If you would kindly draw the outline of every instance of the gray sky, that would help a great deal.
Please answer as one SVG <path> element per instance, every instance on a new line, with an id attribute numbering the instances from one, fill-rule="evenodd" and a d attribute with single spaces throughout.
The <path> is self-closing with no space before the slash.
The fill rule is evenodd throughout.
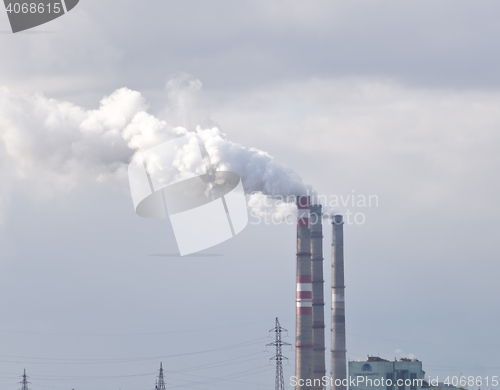
<path id="1" fill-rule="evenodd" d="M 276 315 L 291 334 L 287 341 L 294 343 L 295 311 L 295 227 L 251 224 L 233 239 L 204 252 L 221 256 L 180 258 L 160 256 L 178 251 L 169 221 L 140 219 L 134 212 L 125 177 L 115 172 L 98 180 L 105 162 L 92 158 L 100 151 L 88 150 L 75 167 L 65 164 L 75 156 L 59 152 L 64 142 L 36 127 L 37 110 L 30 110 L 26 102 L 37 101 L 41 106 L 53 104 L 35 94 L 74 104 L 88 110 L 97 109 L 102 98 L 123 87 L 140 92 L 149 105 L 149 112 L 175 126 L 217 126 L 234 142 L 266 151 L 325 196 L 377 195 L 378 207 L 338 207 L 341 212 L 363 213 L 366 223 L 345 225 L 347 344 L 349 360 L 365 359 L 367 354 L 388 358 L 417 356 L 430 376 L 442 380 L 449 375 L 500 375 L 499 341 L 499 223 L 498 189 L 500 102 L 498 2 L 432 1 L 249 1 L 83 0 L 68 15 L 24 33 L 12 35 L 6 14 L 0 12 L 0 85 L 11 92 L 0 94 L 0 190 L 1 236 L 0 385 L 15 390 L 25 367 L 33 389 L 152 389 L 160 360 L 164 366 L 169 387 L 191 389 L 274 388 L 274 367 L 267 365 L 273 351 L 263 352 Z M 325 226 L 325 282 L 328 308 L 330 226 Z M 291 363 L 284 376 L 293 374 L 294 352 L 288 351 Z M 197 79 L 204 86 L 198 91 L 189 84 Z M 15 112 L 17 128 L 6 114 Z"/>

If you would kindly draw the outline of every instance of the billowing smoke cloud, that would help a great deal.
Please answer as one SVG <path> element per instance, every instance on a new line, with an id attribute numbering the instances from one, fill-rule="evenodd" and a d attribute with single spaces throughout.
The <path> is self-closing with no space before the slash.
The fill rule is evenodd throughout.
<path id="1" fill-rule="evenodd" d="M 48 98 L 40 94 L 17 95 L 3 87 L 0 91 L 0 140 L 4 155 L 3 170 L 9 169 L 11 178 L 32 180 L 43 187 L 40 178 L 45 182 L 45 192 L 50 189 L 65 190 L 96 181 L 128 188 L 127 167 L 135 153 L 139 153 L 168 140 L 181 136 L 196 137 L 205 153 L 206 163 L 211 170 L 232 171 L 241 175 L 246 194 L 259 193 L 249 196 L 249 205 L 258 213 L 267 207 L 272 212 L 282 213 L 290 210 L 290 205 L 278 203 L 270 206 L 268 202 L 259 201 L 266 196 L 287 196 L 305 194 L 307 190 L 300 177 L 291 169 L 279 164 L 266 152 L 253 148 L 248 148 L 230 141 L 222 131 L 215 127 L 203 129 L 199 126 L 190 131 L 183 127 L 172 127 L 164 121 L 148 113 L 148 104 L 140 93 L 123 87 L 103 98 L 98 109 L 88 110 L 73 104 Z M 188 151 L 167 170 L 172 175 L 193 169 Z M 197 80 L 196 85 L 198 89 L 202 85 Z"/>

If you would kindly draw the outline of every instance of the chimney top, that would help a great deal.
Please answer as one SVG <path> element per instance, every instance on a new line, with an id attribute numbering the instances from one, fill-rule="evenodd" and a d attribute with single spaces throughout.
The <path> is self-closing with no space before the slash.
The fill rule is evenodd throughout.
<path id="1" fill-rule="evenodd" d="M 341 215 L 334 215 L 332 219 L 332 224 L 334 224 L 338 225 L 343 224 L 343 216 Z"/>

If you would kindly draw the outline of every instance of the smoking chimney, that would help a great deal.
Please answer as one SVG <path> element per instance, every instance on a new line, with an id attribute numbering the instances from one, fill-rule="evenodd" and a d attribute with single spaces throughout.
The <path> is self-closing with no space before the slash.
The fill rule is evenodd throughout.
<path id="1" fill-rule="evenodd" d="M 310 390 L 305 385 L 305 381 L 313 378 L 313 367 L 312 358 L 313 352 L 312 329 L 312 289 L 311 266 L 311 246 L 309 222 L 310 212 L 310 196 L 299 196 L 297 199 L 298 215 L 297 232 L 297 285 L 296 308 L 296 378 L 305 380 L 297 382 L 303 385 L 296 384 L 295 390 Z"/>
<path id="2" fill-rule="evenodd" d="M 332 316 L 332 346 L 331 350 L 332 356 L 332 380 L 333 378 L 332 390 L 346 390 L 346 386 L 343 384 L 347 378 L 346 367 L 346 349 L 345 330 L 344 279 L 344 265 L 343 242 L 343 219 L 342 215 L 335 215 L 332 219 Z"/>
<path id="3" fill-rule="evenodd" d="M 325 334 L 324 311 L 324 288 L 323 265 L 323 256 L 322 209 L 322 205 L 311 205 L 310 210 L 310 222 L 312 277 L 312 328 L 313 350 L 313 378 L 319 381 L 313 382 L 312 390 L 322 390 L 324 387 L 320 385 L 323 377 L 326 373 L 325 364 Z"/>

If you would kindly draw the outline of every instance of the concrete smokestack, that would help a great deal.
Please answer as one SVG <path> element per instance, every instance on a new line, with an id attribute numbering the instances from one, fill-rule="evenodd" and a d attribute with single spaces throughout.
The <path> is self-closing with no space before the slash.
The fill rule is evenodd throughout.
<path id="1" fill-rule="evenodd" d="M 310 390 L 310 386 L 305 385 L 306 381 L 313 378 L 313 352 L 312 329 L 312 288 L 311 265 L 311 248 L 309 223 L 310 215 L 310 196 L 299 196 L 297 199 L 298 215 L 297 232 L 297 284 L 296 309 L 296 379 L 304 379 L 294 388 L 297 390 Z"/>
<path id="2" fill-rule="evenodd" d="M 335 215 L 332 219 L 332 316 L 332 346 L 331 350 L 332 356 L 332 377 L 333 381 L 332 390 L 347 390 L 343 384 L 335 385 L 335 383 L 344 383 L 347 378 L 346 365 L 346 347 L 345 328 L 344 273 L 343 233 L 343 219 L 342 215 Z"/>
<path id="3" fill-rule="evenodd" d="M 322 205 L 311 205 L 310 210 L 311 253 L 312 271 L 312 334 L 313 344 L 313 378 L 318 381 L 313 382 L 312 390 L 320 390 L 324 389 L 321 379 L 326 375 L 325 362 L 325 334 L 324 311 L 324 288 L 323 265 L 323 245 L 322 218 Z"/>

